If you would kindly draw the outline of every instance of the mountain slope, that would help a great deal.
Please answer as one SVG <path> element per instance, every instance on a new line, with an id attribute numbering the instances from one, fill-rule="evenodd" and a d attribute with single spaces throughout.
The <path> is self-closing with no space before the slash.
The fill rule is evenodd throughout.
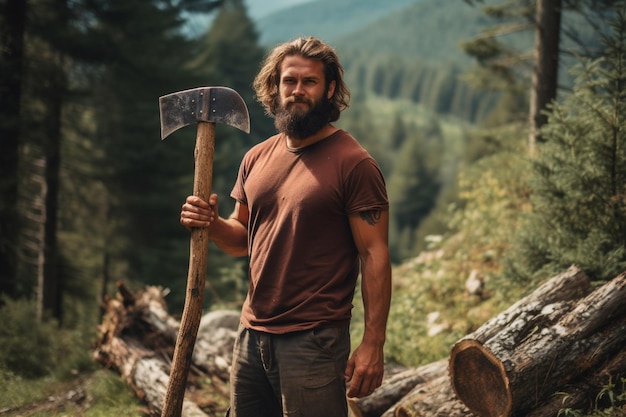
<path id="1" fill-rule="evenodd" d="M 312 35 L 330 41 L 338 37 L 360 29 L 366 26 L 380 18 L 404 9 L 408 6 L 422 0 L 318 0 L 284 9 L 260 19 L 257 24 L 262 44 L 269 45 L 289 40 L 295 37 Z"/>
<path id="2" fill-rule="evenodd" d="M 248 10 L 248 13 L 252 20 L 258 21 L 258 20 L 278 11 L 293 7 L 296 5 L 313 1 L 314 0 L 243 0 Z"/>
<path id="3" fill-rule="evenodd" d="M 333 42 L 339 50 L 357 49 L 361 52 L 367 54 L 378 54 L 382 53 L 407 58 L 414 58 L 425 61 L 448 64 L 467 65 L 471 61 L 460 48 L 460 43 L 477 35 L 489 24 L 479 8 L 472 7 L 461 1 L 456 1 L 452 3 L 439 0 L 424 0 L 402 10 L 379 19 L 373 24 L 338 38 Z"/>

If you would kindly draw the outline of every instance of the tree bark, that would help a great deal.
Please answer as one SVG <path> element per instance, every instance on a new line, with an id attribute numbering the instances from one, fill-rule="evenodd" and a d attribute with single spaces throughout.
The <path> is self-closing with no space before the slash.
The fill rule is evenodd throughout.
<path id="1" fill-rule="evenodd" d="M 547 123 L 547 117 L 543 112 L 547 109 L 547 105 L 557 97 L 560 32 L 562 0 L 538 0 L 536 8 L 536 22 L 534 56 L 535 64 L 530 95 L 530 101 L 529 120 L 530 124 L 529 133 L 529 150 L 531 155 L 535 153 L 537 143 L 542 141 L 539 131 L 542 126 Z"/>
<path id="2" fill-rule="evenodd" d="M 524 415 L 566 384 L 599 365 L 606 359 L 618 354 L 626 342 L 626 305 L 623 301 L 626 296 L 626 272 L 574 304 L 570 302 L 559 302 L 546 305 L 536 314 L 519 314 L 515 322 L 487 340 L 464 338 L 453 347 L 450 358 L 450 376 L 454 390 L 459 398 L 476 414 L 488 417 L 495 416 Z"/>
<path id="3" fill-rule="evenodd" d="M 16 296 L 16 282 L 18 258 L 18 211 L 17 207 L 18 189 L 18 171 L 20 132 L 20 122 L 23 66 L 24 56 L 24 37 L 26 21 L 27 0 L 6 0 L 3 6 L 0 17 L 0 136 L 0 187 L 0 254 L 0 294 L 11 296 Z"/>
<path id="4" fill-rule="evenodd" d="M 460 417 L 473 415 L 464 404 L 456 398 L 452 389 L 448 375 L 443 375 L 424 384 L 417 386 L 396 405 L 393 416 L 398 417 Z M 385 413 L 385 417 L 392 417 L 392 415 L 387 416 Z"/>
<path id="5" fill-rule="evenodd" d="M 441 360 L 416 368 L 411 368 L 386 376 L 381 386 L 370 395 L 366 397 L 358 399 L 350 399 L 349 403 L 352 411 L 355 417 L 377 417 L 395 409 L 395 404 L 399 401 L 416 386 L 426 383 L 434 379 L 447 375 L 447 360 Z"/>

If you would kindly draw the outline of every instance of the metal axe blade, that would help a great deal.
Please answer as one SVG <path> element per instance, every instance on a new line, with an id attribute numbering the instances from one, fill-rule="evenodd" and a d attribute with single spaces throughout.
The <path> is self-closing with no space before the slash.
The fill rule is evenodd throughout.
<path id="1" fill-rule="evenodd" d="M 227 87 L 200 87 L 164 95 L 159 98 L 161 129 L 161 140 L 165 138 L 178 129 L 201 121 L 227 124 L 248 133 L 250 132 L 250 123 L 248 110 L 243 99 L 235 90 Z"/>

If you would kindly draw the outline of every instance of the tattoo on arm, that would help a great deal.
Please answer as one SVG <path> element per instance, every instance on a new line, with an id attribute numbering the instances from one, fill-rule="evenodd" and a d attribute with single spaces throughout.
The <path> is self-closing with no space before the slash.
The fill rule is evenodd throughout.
<path id="1" fill-rule="evenodd" d="M 372 226 L 376 224 L 380 221 L 381 217 L 381 211 L 379 210 L 367 210 L 369 211 L 364 211 L 359 213 L 360 217 L 367 222 L 368 222 L 368 224 Z"/>

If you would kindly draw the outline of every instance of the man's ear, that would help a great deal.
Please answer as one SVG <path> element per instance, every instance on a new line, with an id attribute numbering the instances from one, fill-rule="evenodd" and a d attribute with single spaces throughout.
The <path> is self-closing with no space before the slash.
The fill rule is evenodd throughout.
<path id="1" fill-rule="evenodd" d="M 334 94 L 335 89 L 336 85 L 336 81 L 332 80 L 328 87 L 327 95 L 327 99 L 330 99 Z"/>

